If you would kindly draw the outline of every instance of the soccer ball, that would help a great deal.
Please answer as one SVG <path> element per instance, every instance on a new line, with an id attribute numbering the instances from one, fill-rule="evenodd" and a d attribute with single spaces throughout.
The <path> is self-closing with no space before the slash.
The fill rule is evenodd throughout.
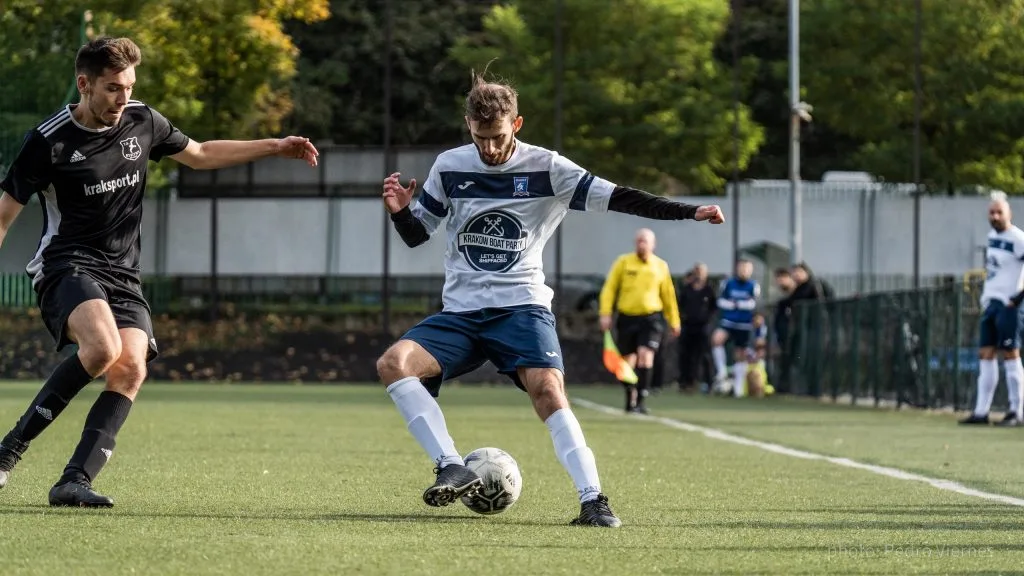
<path id="1" fill-rule="evenodd" d="M 473 496 L 464 496 L 460 499 L 469 509 L 480 514 L 490 515 L 501 513 L 513 505 L 519 498 L 522 487 L 522 477 L 518 465 L 511 455 L 497 448 L 487 447 L 474 450 L 464 458 L 465 465 L 479 475 L 483 481 L 483 487 Z"/>

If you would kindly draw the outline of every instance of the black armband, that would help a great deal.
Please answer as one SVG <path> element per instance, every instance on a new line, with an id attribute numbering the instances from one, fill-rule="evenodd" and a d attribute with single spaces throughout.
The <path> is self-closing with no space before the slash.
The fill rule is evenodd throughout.
<path id="1" fill-rule="evenodd" d="M 415 247 L 426 242 L 430 237 L 422 221 L 413 215 L 410 208 L 407 206 L 398 212 L 390 215 L 391 220 L 396 230 L 408 247 Z"/>
<path id="2" fill-rule="evenodd" d="M 658 220 L 675 220 L 694 219 L 698 206 L 677 202 L 636 189 L 620 186 L 616 186 L 610 198 L 608 206 L 608 210 Z"/>

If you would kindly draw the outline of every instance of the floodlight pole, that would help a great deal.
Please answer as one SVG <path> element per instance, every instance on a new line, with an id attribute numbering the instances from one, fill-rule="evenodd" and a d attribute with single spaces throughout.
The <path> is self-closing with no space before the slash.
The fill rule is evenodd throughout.
<path id="1" fill-rule="evenodd" d="M 555 69 L 554 79 L 555 95 L 554 116 L 553 121 L 554 125 L 553 144 L 555 151 L 561 154 L 563 145 L 564 61 L 563 13 L 564 7 L 564 0 L 556 0 L 555 5 L 554 59 Z M 563 223 L 556 229 L 555 240 L 555 311 L 557 315 L 563 308 Z"/>
<path id="2" fill-rule="evenodd" d="M 914 198 L 913 211 L 913 288 L 920 288 L 921 214 L 921 120 L 922 94 L 921 62 L 922 58 L 922 0 L 915 0 L 914 58 L 914 122 L 913 155 Z"/>
<path id="3" fill-rule="evenodd" d="M 384 103 L 383 136 L 385 174 L 391 174 L 395 171 L 394 153 L 392 147 L 392 43 L 393 12 L 391 0 L 385 0 L 384 4 L 385 20 L 384 40 L 385 44 L 384 59 Z M 388 212 L 384 212 L 381 289 L 382 316 L 381 323 L 383 334 L 390 335 L 391 304 L 390 299 L 390 260 L 391 224 Z"/>
<path id="4" fill-rule="evenodd" d="M 732 39 L 733 79 L 734 100 L 733 105 L 733 150 L 732 201 L 732 213 L 730 217 L 732 221 L 733 259 L 733 269 L 738 264 L 740 257 L 739 221 L 740 211 L 739 167 L 740 161 L 740 103 L 739 46 L 739 39 L 741 23 L 741 8 L 742 0 L 733 0 L 733 30 Z"/>
<path id="5" fill-rule="evenodd" d="M 789 0 L 789 41 L 790 81 L 790 181 L 791 192 L 790 213 L 790 230 L 791 234 L 790 249 L 791 264 L 799 263 L 802 259 L 802 197 L 800 167 L 800 140 L 801 118 L 799 57 L 799 0 Z"/>

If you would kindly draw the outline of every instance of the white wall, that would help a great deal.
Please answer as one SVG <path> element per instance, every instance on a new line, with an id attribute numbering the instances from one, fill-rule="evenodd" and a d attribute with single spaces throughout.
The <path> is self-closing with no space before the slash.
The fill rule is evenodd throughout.
<path id="1" fill-rule="evenodd" d="M 377 199 L 347 198 L 343 199 L 232 199 L 219 201 L 219 269 L 222 274 L 287 275 L 374 275 L 382 272 L 384 211 Z M 811 189 L 803 202 L 804 258 L 821 274 L 910 274 L 912 270 L 912 200 L 905 196 L 879 196 L 873 206 L 861 192 L 817 193 Z M 622 214 L 570 213 L 564 224 L 564 272 L 571 274 L 604 274 L 615 256 L 630 249 L 634 230 L 645 225 L 657 233 L 659 253 L 678 271 L 698 260 L 706 262 L 713 274 L 728 272 L 732 257 L 731 201 L 726 198 L 680 198 L 689 203 L 721 203 L 730 222 L 719 226 L 691 222 L 653 222 Z M 922 200 L 921 270 L 923 275 L 958 274 L 981 263 L 980 251 L 987 233 L 986 198 L 926 198 Z M 156 204 L 147 201 L 143 231 L 143 268 L 156 273 L 157 253 L 162 237 L 166 256 L 164 273 L 177 275 L 208 274 L 210 269 L 210 200 L 172 200 L 168 205 L 167 229 L 158 228 Z M 754 190 L 741 196 L 739 223 L 741 245 L 769 241 L 789 247 L 789 215 L 788 190 Z M 35 250 L 43 222 L 39 205 L 28 206 L 10 232 L 0 252 L 0 272 L 21 272 Z M 427 244 L 411 251 L 391 230 L 391 270 L 393 274 L 431 275 L 443 273 L 444 234 L 439 233 Z M 546 251 L 546 271 L 555 271 L 554 240 Z M 1013 200 L 1012 206 L 1024 215 L 1024 201 Z"/>

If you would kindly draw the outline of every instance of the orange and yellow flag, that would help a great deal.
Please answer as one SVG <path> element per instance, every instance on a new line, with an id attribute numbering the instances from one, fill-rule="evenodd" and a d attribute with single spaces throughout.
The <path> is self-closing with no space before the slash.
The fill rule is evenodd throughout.
<path id="1" fill-rule="evenodd" d="M 603 363 L 605 367 L 610 372 L 620 381 L 629 384 L 637 384 L 638 378 L 631 366 L 622 358 L 615 344 L 610 331 L 604 331 Z"/>

